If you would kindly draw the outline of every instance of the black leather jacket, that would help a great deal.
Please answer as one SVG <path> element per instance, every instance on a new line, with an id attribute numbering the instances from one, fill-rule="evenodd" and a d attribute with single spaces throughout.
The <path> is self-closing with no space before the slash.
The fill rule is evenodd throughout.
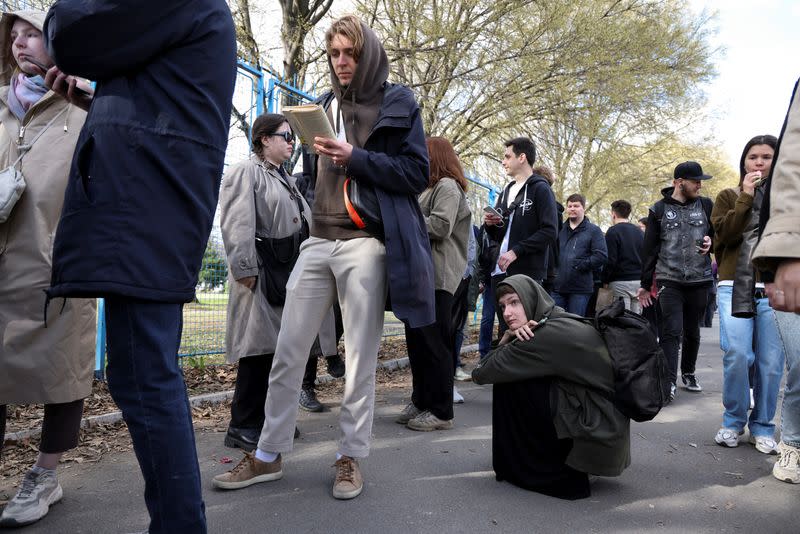
<path id="1" fill-rule="evenodd" d="M 644 251 L 645 261 L 641 278 L 642 287 L 649 288 L 654 270 L 658 282 L 669 281 L 684 284 L 709 283 L 713 278 L 709 254 L 697 254 L 696 242 L 703 239 L 705 235 L 713 236 L 713 229 L 710 223 L 710 215 L 713 203 L 709 198 L 702 197 L 682 203 L 672 197 L 673 187 L 662 189 L 663 198 L 650 209 L 644 243 Z"/>

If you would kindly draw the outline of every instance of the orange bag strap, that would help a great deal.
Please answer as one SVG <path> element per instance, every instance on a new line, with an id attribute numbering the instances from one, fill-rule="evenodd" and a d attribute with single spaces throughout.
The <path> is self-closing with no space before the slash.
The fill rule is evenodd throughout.
<path id="1" fill-rule="evenodd" d="M 365 229 L 367 225 L 362 219 L 351 202 L 348 193 L 348 185 L 351 179 L 352 178 L 347 177 L 344 182 L 343 190 L 344 196 L 344 201 L 346 209 L 350 218 L 358 229 Z"/>

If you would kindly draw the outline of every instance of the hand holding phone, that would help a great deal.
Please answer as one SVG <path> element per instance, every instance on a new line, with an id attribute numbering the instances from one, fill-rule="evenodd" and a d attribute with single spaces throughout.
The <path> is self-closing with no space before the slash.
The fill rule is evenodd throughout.
<path id="1" fill-rule="evenodd" d="M 484 209 L 484 223 L 490 226 L 495 226 L 502 227 L 504 223 L 502 214 L 496 209 L 490 206 L 486 206 Z"/>
<path id="2" fill-rule="evenodd" d="M 22 60 L 32 64 L 38 68 L 43 76 L 46 74 L 51 67 L 48 67 L 36 59 L 28 55 L 24 55 L 19 57 Z M 76 96 L 83 97 L 89 97 L 93 95 L 83 89 L 76 84 L 73 90 Z"/>

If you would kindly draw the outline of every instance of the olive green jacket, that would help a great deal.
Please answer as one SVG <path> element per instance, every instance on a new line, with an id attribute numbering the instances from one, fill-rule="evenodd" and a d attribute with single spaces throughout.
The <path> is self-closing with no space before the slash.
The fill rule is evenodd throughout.
<path id="1" fill-rule="evenodd" d="M 500 285 L 507 284 L 519 295 L 528 317 L 539 323 L 531 340 L 525 341 L 516 340 L 496 348 L 473 372 L 473 380 L 478 384 L 516 382 L 537 377 L 552 377 L 553 381 L 551 394 L 554 424 L 559 438 L 572 438 L 573 447 L 566 460 L 566 464 L 579 471 L 603 476 L 618 476 L 630 463 L 629 419 L 619 412 L 613 404 L 614 384 L 612 362 L 601 336 L 589 322 L 556 306 L 551 298 L 539 284 L 525 275 L 514 275 L 504 280 Z"/>

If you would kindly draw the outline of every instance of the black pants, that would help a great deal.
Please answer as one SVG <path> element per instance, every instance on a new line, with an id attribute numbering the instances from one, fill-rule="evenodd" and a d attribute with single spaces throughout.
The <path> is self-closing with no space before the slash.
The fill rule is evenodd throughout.
<path id="1" fill-rule="evenodd" d="M 436 321 L 431 325 L 419 328 L 405 327 L 407 346 L 412 375 L 412 402 L 418 409 L 431 411 L 439 419 L 448 420 L 453 419 L 453 380 L 454 370 L 453 353 L 454 339 L 452 311 L 453 295 L 443 290 L 436 290 L 435 295 Z"/>
<path id="2" fill-rule="evenodd" d="M 453 356 L 454 368 L 460 366 L 460 351 L 463 340 L 463 331 L 469 314 L 468 305 L 468 297 L 469 289 L 472 278 L 471 276 L 461 281 L 453 297 L 453 306 L 451 314 L 452 325 L 452 329 L 454 337 L 453 350 Z M 460 342 L 455 342 L 458 338 Z"/>
<path id="3" fill-rule="evenodd" d="M 84 400 L 80 399 L 72 402 L 53 404 L 45 404 L 39 451 L 43 453 L 61 453 L 76 447 L 79 441 L 80 424 L 83 411 Z M 0 452 L 2 451 L 5 434 L 7 410 L 6 405 L 0 405 Z"/>
<path id="4" fill-rule="evenodd" d="M 682 346 L 681 353 L 681 373 L 694 374 L 700 342 L 700 321 L 705 308 L 708 290 L 708 284 L 698 285 L 665 285 L 661 291 L 659 297 L 661 334 L 660 343 L 670 366 L 671 381 L 675 383 L 677 378 L 678 356 L 679 346 Z"/>

